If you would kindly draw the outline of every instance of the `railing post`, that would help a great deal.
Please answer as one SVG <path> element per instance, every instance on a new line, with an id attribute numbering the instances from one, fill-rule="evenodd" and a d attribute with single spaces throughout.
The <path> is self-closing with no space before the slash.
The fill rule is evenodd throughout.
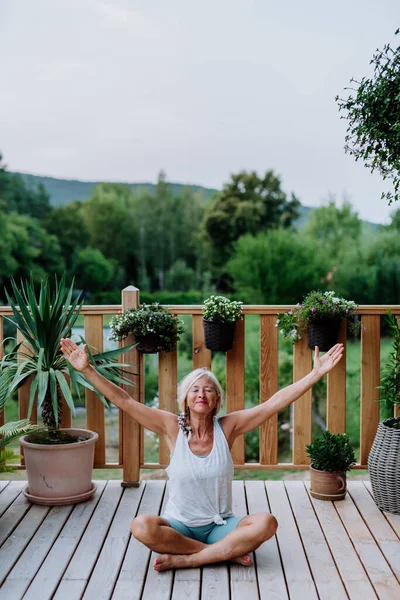
<path id="1" fill-rule="evenodd" d="M 120 444 L 122 444 L 123 478 L 121 485 L 124 487 L 138 487 L 140 483 L 140 426 L 132 417 L 121 411 L 120 416 L 121 427 L 120 428 Z M 143 383 L 141 375 L 143 371 L 142 367 L 143 359 L 142 355 L 134 348 L 122 356 L 122 362 L 131 364 L 130 370 L 135 374 L 130 376 L 136 387 L 128 386 L 122 386 L 136 401 L 140 402 L 141 396 L 141 387 Z M 140 302 L 140 293 L 139 289 L 133 286 L 128 286 L 122 290 L 122 310 L 139 307 Z M 124 347 L 134 343 L 134 336 L 130 335 L 122 341 L 122 346 Z"/>

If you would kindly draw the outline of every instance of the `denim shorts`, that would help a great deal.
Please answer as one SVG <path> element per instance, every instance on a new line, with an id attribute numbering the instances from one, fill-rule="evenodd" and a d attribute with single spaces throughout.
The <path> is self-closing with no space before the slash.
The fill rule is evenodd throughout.
<path id="1" fill-rule="evenodd" d="M 235 516 L 225 518 L 226 524 L 224 525 L 218 525 L 213 522 L 204 526 L 194 527 L 190 527 L 178 520 L 170 518 L 165 520 L 169 523 L 171 527 L 186 537 L 208 544 L 212 544 L 222 539 L 237 527 L 239 523 L 244 517 L 233 517 Z"/>

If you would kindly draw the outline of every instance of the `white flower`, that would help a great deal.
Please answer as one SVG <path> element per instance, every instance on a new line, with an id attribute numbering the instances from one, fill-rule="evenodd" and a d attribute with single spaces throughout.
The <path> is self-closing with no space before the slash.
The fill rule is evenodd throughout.
<path id="1" fill-rule="evenodd" d="M 332 302 L 336 304 L 340 302 L 340 298 L 336 297 L 332 297 Z"/>

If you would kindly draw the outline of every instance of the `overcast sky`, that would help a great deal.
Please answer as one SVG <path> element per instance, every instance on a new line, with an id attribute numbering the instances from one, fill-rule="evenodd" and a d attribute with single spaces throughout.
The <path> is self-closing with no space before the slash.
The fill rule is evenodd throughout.
<path id="1" fill-rule="evenodd" d="M 391 210 L 379 196 L 386 188 L 378 174 L 372 174 L 343 151 L 345 122 L 341 120 L 334 100 L 353 76 L 360 79 L 372 72 L 369 62 L 375 49 L 389 42 L 399 45 L 393 33 L 400 24 L 400 4 L 398 0 L 300 0 L 142 0 L 0 0 L 0 54 L 2 58 L 0 100 L 0 147 L 8 169 L 58 177 L 84 180 L 155 181 L 161 167 L 166 171 L 168 180 L 220 188 L 233 172 L 245 169 L 261 173 L 270 168 L 281 176 L 284 191 L 295 193 L 305 205 L 318 206 L 334 193 L 339 205 L 345 195 L 363 218 L 377 222 L 386 222 Z"/>

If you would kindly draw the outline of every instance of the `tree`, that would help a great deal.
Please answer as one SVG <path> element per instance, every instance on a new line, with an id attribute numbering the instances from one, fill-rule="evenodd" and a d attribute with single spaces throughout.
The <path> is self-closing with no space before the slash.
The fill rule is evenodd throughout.
<path id="1" fill-rule="evenodd" d="M 286 230 L 279 229 L 261 233 L 256 236 L 246 235 L 240 238 L 236 243 L 234 253 L 227 266 L 227 271 L 232 278 L 235 291 L 245 303 L 254 304 L 273 304 L 296 303 L 310 290 L 324 287 L 330 265 L 329 256 L 319 244 L 305 238 L 300 233 L 290 233 Z"/>
<path id="2" fill-rule="evenodd" d="M 116 261 L 106 259 L 102 253 L 97 249 L 88 247 L 81 250 L 78 254 L 74 266 L 76 288 L 77 287 L 88 292 L 95 293 L 104 289 L 111 280 L 116 266 Z"/>
<path id="3" fill-rule="evenodd" d="M 345 151 L 354 156 L 356 160 L 361 159 L 366 167 L 373 172 L 376 168 L 385 179 L 393 180 L 393 192 L 382 193 L 382 198 L 386 197 L 389 204 L 399 199 L 400 169 L 400 45 L 395 49 L 391 48 L 390 44 L 386 44 L 382 50 L 377 49 L 370 63 L 374 65 L 374 75 L 369 79 L 365 77 L 359 82 L 352 78 L 350 82 L 355 84 L 356 88 L 349 88 L 356 93 L 344 99 L 337 96 L 336 100 L 340 111 L 347 113 L 341 117 L 348 120 L 347 133 L 345 139 Z M 395 34 L 400 33 L 398 28 Z"/>
<path id="4" fill-rule="evenodd" d="M 47 231 L 56 236 L 60 245 L 66 264 L 69 271 L 76 260 L 77 255 L 81 249 L 87 246 L 89 242 L 89 233 L 84 216 L 84 204 L 78 200 L 67 205 L 54 208 L 46 222 Z"/>
<path id="5" fill-rule="evenodd" d="M 297 217 L 300 204 L 294 195 L 288 200 L 286 194 L 282 191 L 280 178 L 270 170 L 263 177 L 259 177 L 256 172 L 248 172 L 244 171 L 231 175 L 231 181 L 224 185 L 222 192 L 217 195 L 207 210 L 204 222 L 204 228 L 210 245 L 213 251 L 213 262 L 218 267 L 223 266 L 232 253 L 235 241 L 245 234 L 255 235 L 268 229 L 276 229 L 280 227 L 288 228 Z"/>
<path id="6" fill-rule="evenodd" d="M 343 249 L 343 245 L 355 244 L 360 237 L 362 229 L 362 224 L 357 212 L 353 211 L 352 206 L 349 202 L 344 202 L 340 208 L 336 207 L 334 200 L 331 200 L 327 206 L 323 206 L 313 209 L 304 228 L 303 233 L 312 239 L 321 243 L 326 251 L 332 258 L 336 258 Z"/>
<path id="7" fill-rule="evenodd" d="M 92 196 L 84 203 L 83 212 L 85 225 L 89 234 L 89 243 L 90 247 L 99 249 L 105 257 L 115 259 L 125 270 L 128 279 L 131 278 L 134 282 L 137 272 L 137 226 L 132 206 L 132 192 L 128 185 L 114 184 L 99 184 L 93 191 Z"/>

